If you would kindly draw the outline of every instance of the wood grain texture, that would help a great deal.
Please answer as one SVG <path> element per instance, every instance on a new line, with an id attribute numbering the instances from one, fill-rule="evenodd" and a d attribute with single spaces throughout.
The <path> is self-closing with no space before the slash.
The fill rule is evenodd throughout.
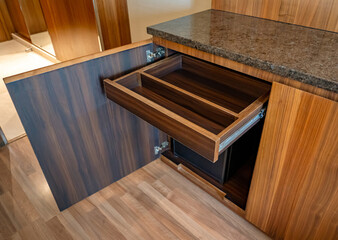
<path id="1" fill-rule="evenodd" d="M 155 103 L 147 98 L 128 89 L 115 82 L 105 80 L 105 90 L 108 98 L 113 101 L 132 112 L 153 125 L 170 135 L 178 139 L 183 142 L 188 146 L 198 150 L 199 153 L 212 161 L 216 161 L 219 158 L 214 153 L 219 143 L 216 136 L 198 125 L 189 121 L 177 114 Z"/>
<path id="2" fill-rule="evenodd" d="M 109 0 L 95 0 L 96 2 L 98 14 L 99 15 L 100 25 L 103 41 L 104 49 L 109 49 L 117 47 L 131 43 L 131 37 L 129 19 L 128 11 L 127 0 L 117 0 L 113 1 Z"/>
<path id="3" fill-rule="evenodd" d="M 14 28 L 12 21 L 9 14 L 7 6 L 5 0 L 0 0 L 0 42 L 5 41 L 12 39 L 11 34 L 12 33 L 15 31 Z"/>
<path id="4" fill-rule="evenodd" d="M 122 48 L 124 51 L 108 55 L 102 54 L 97 58 L 81 61 L 73 65 L 68 62 L 46 68 L 54 70 L 8 83 L 7 87 L 48 182 L 60 209 L 64 209 L 146 164 L 154 159 L 153 147 L 161 141 L 159 131 L 126 110 L 108 100 L 103 91 L 102 82 L 104 78 L 114 78 L 134 69 L 144 66 L 146 62 L 145 51 L 152 49 L 153 44 L 146 44 L 136 47 Z"/>
<path id="5" fill-rule="evenodd" d="M 93 4 L 93 0 L 74 0 L 70 1 L 66 0 L 40 0 L 41 5 L 47 26 L 53 45 L 57 59 L 63 61 L 72 59 L 98 52 L 100 51 L 96 21 Z"/>
<path id="6" fill-rule="evenodd" d="M 33 34 L 42 32 L 47 30 L 47 28 L 42 11 L 39 0 L 19 0 L 20 6 L 25 19 L 26 24 L 30 34 Z"/>
<path id="7" fill-rule="evenodd" d="M 245 74 L 267 81 L 272 82 L 277 82 L 282 83 L 295 88 L 327 98 L 333 100 L 338 101 L 338 94 L 306 84 L 300 82 L 295 80 L 279 76 L 275 74 L 271 73 L 246 65 L 224 58 L 192 48 L 156 37 L 153 37 L 153 42 L 159 45 L 197 58 L 220 65 Z"/>
<path id="8" fill-rule="evenodd" d="M 337 212 L 338 206 L 337 192 L 338 188 L 338 170 L 337 166 L 338 152 L 338 103 L 315 95 L 280 84 L 274 82 L 271 94 L 263 132 L 252 181 L 247 207 L 246 218 L 271 236 L 276 239 L 337 239 L 338 216 Z"/>
<path id="9" fill-rule="evenodd" d="M 27 138 L 23 138 L 5 147 L 0 149 L 0 221 L 1 225 L 0 239 L 39 240 L 49 239 L 53 240 L 62 239 L 68 240 L 75 239 L 123 239 L 138 240 L 158 239 L 162 240 L 169 239 L 226 239 L 230 240 L 247 239 L 269 239 L 266 235 L 244 219 L 240 217 L 201 189 L 163 163 L 158 159 L 117 182 L 112 184 L 82 201 L 61 212 L 58 209 L 33 151 Z"/>
<path id="10" fill-rule="evenodd" d="M 219 133 L 224 127 L 207 118 L 207 117 L 201 114 L 195 113 L 194 109 L 186 108 L 175 102 L 170 100 L 164 96 L 166 91 L 161 91 L 160 93 L 151 90 L 147 87 L 141 86 L 143 87 L 134 87 L 133 91 L 146 98 L 173 112 L 186 119 L 190 121 L 215 134 Z M 175 94 L 174 97 L 178 97 Z M 231 122 L 231 120 L 226 119 Z"/>
<path id="11" fill-rule="evenodd" d="M 212 0 L 212 9 L 227 11 L 263 18 L 284 22 L 285 22 L 309 27 L 338 32 L 338 2 L 335 0 L 258 0 L 260 1 L 252 0 Z"/>
<path id="12" fill-rule="evenodd" d="M 23 37 L 29 41 L 30 41 L 30 35 L 25 20 L 23 13 L 22 13 L 20 5 L 19 0 L 5 0 L 8 10 L 10 16 L 16 33 L 20 34 Z"/>
<path id="13" fill-rule="evenodd" d="M 179 63 L 173 65 L 174 67 L 169 68 L 167 64 L 159 65 L 146 71 L 148 73 L 180 88 L 199 96 L 227 109 L 237 114 L 247 107 L 259 97 L 269 91 L 270 87 L 269 85 L 261 81 L 246 76 L 233 71 L 192 58 L 184 56 L 181 57 L 173 58 L 173 61 L 177 61 Z M 243 89 L 243 85 L 249 86 Z"/>
<path id="14" fill-rule="evenodd" d="M 215 123 L 224 127 L 229 125 L 236 119 L 237 115 L 229 113 L 227 110 L 200 97 L 182 89 L 176 87 L 150 75 L 143 72 L 142 74 L 143 78 L 142 85 L 143 86 L 155 92 L 159 92 L 160 95 L 177 104 L 191 110 Z"/>

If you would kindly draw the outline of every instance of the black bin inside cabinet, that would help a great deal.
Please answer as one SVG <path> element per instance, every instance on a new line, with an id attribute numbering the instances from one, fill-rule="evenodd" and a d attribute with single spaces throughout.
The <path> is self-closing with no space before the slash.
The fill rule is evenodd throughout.
<path id="1" fill-rule="evenodd" d="M 240 207 L 245 209 L 246 203 L 251 181 L 253 171 L 257 154 L 263 126 L 263 119 L 244 134 L 222 153 L 219 156 L 218 160 L 214 163 L 211 162 L 174 139 L 171 139 L 171 150 L 162 154 L 177 164 L 182 164 L 189 168 L 226 193 L 226 197 Z"/>
<path id="2" fill-rule="evenodd" d="M 226 171 L 225 171 L 228 155 L 228 150 L 224 151 L 219 157 L 217 161 L 213 163 L 190 149 L 174 139 L 172 139 L 172 150 L 175 156 L 177 156 L 184 160 L 183 162 L 176 162 L 178 163 L 182 163 L 188 167 L 191 165 L 214 179 L 220 183 L 224 183 L 226 176 Z M 189 163 L 187 164 L 184 163 Z"/>

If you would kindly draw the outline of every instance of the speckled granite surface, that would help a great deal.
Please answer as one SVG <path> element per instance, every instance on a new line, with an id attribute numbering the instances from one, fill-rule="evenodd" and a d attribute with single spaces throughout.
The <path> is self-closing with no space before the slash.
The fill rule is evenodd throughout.
<path id="1" fill-rule="evenodd" d="M 147 30 L 149 34 L 171 41 L 248 65 L 305 83 L 338 93 L 338 34 L 336 33 L 319 30 L 283 23 L 226 12 L 214 10 L 208 10 L 202 12 L 177 19 L 149 27 Z"/>

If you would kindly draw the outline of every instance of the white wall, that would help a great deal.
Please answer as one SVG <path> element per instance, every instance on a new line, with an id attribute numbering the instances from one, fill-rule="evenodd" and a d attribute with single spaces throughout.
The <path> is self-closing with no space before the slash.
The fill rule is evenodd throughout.
<path id="1" fill-rule="evenodd" d="M 128 4 L 128 7 L 130 23 L 132 42 L 135 42 L 147 39 L 149 39 L 151 36 L 146 33 L 146 27 L 163 22 L 201 11 L 211 8 L 211 0 L 127 0 Z"/>

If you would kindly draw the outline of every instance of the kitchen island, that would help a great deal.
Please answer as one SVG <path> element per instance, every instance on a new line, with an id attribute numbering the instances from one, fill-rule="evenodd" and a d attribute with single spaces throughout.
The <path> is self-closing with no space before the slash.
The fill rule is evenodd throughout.
<path id="1" fill-rule="evenodd" d="M 336 211 L 338 207 L 337 184 L 338 95 L 337 90 L 337 33 L 317 30 L 250 17 L 216 11 L 207 11 L 149 28 L 149 32 L 154 34 L 153 42 L 146 41 L 73 60 L 5 79 L 7 86 L 48 183 L 59 208 L 63 210 L 158 158 L 161 151 L 174 150 L 166 141 L 174 136 L 180 140 L 180 147 L 189 146 L 203 155 L 210 164 L 220 162 L 218 158 L 228 150 L 223 143 L 239 139 L 256 123 L 266 115 L 261 138 L 252 143 L 259 145 L 257 157 L 253 159 L 254 167 L 246 203 L 241 208 L 227 198 L 228 194 L 206 177 L 193 171 L 182 163 L 176 165 L 161 158 L 190 179 L 197 179 L 199 186 L 206 190 L 211 189 L 218 199 L 274 238 L 281 239 L 316 238 L 335 239 L 337 226 Z M 158 58 L 163 51 L 158 46 L 165 47 L 165 60 Z M 228 105 L 237 106 L 244 105 L 238 111 L 229 109 Z M 216 130 L 206 130 L 209 119 Z M 209 144 L 195 145 L 201 139 Z M 216 105 L 214 97 L 216 92 L 218 97 Z M 182 53 L 168 57 L 175 52 Z M 191 84 L 182 84 L 183 80 Z M 223 119 L 230 119 L 226 124 Z"/>

